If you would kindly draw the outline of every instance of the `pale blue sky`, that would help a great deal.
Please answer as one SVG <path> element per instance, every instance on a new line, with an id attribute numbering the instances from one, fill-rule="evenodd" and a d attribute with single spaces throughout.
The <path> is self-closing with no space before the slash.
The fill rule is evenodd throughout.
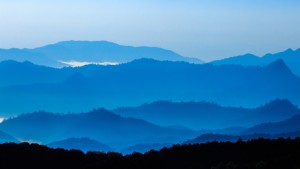
<path id="1" fill-rule="evenodd" d="M 14 47 L 23 48 L 30 48 L 65 40 L 104 40 L 111 41 L 125 45 L 142 46 L 155 46 L 170 49 L 185 56 L 196 57 L 207 61 L 247 53 L 262 55 L 269 52 L 273 53 L 290 48 L 300 48 L 300 2 L 296 0 L 143 0 L 124 0 L 120 1 L 114 0 L 34 0 L 0 0 L 0 48 L 10 48 Z"/>

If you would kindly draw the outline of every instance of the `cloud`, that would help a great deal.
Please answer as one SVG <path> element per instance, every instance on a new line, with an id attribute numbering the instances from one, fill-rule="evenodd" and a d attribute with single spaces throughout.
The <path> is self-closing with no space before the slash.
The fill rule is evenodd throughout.
<path id="1" fill-rule="evenodd" d="M 74 67 L 79 67 L 92 64 L 97 65 L 101 65 L 105 66 L 112 65 L 117 65 L 120 63 L 114 62 L 89 62 L 73 61 L 58 61 L 69 66 Z"/>

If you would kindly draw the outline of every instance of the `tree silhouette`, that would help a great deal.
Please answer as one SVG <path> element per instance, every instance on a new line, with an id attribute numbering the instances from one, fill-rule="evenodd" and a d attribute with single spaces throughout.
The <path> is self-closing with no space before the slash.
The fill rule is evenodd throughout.
<path id="1" fill-rule="evenodd" d="M 281 139 L 273 140 L 260 138 L 260 139 L 245 142 L 241 140 L 236 143 L 224 142 L 212 142 L 203 144 L 175 145 L 170 148 L 164 148 L 159 151 L 150 150 L 144 154 L 138 153 L 133 153 L 125 156 L 119 153 L 111 152 L 107 153 L 99 152 L 90 152 L 84 153 L 78 150 L 52 149 L 42 145 L 25 143 L 16 144 L 14 143 L 7 143 L 0 145 L 0 168 L 8 169 L 19 168 L 25 168 L 36 169 L 40 168 L 51 169 L 55 168 L 90 169 L 163 169 L 167 168 L 178 169 L 253 169 L 295 169 L 300 168 L 300 139 Z"/>

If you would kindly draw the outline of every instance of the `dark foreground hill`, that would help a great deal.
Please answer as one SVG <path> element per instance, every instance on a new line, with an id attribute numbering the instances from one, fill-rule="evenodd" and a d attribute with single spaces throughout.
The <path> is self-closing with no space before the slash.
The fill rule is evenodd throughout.
<path id="1" fill-rule="evenodd" d="M 29 168 L 34 169 L 38 168 L 51 169 L 55 168 L 60 169 L 70 168 L 75 169 L 92 169 L 96 168 L 107 169 L 161 169 L 165 168 L 176 169 L 261 169 L 296 169 L 300 167 L 300 138 L 293 140 L 288 139 L 268 140 L 260 139 L 247 142 L 243 142 L 231 143 L 227 142 L 219 143 L 215 142 L 211 143 L 191 145 L 184 145 L 182 146 L 176 145 L 170 148 L 165 148 L 159 151 L 150 151 L 144 154 L 136 153 L 124 156 L 118 153 L 111 153 L 89 152 L 85 154 L 80 151 L 76 150 L 51 149 L 41 145 L 24 143 L 18 144 L 13 143 L 0 145 L 0 164 L 1 168 Z"/>

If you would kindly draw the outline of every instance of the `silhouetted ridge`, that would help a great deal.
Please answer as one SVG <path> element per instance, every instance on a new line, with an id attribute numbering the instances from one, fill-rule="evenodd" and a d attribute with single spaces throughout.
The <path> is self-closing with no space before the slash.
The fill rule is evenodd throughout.
<path id="1" fill-rule="evenodd" d="M 88 113 L 85 113 L 79 115 L 81 116 L 80 118 L 91 122 L 97 123 L 98 121 L 102 121 L 102 123 L 108 123 L 123 122 L 125 119 L 111 112 L 104 109 L 96 109 Z"/>
<path id="2" fill-rule="evenodd" d="M 277 60 L 271 63 L 266 67 L 268 69 L 266 69 L 267 71 L 275 73 L 274 75 L 281 76 L 294 76 L 294 75 L 291 71 L 286 65 L 284 61 L 281 59 L 277 59 Z"/>
<path id="3" fill-rule="evenodd" d="M 55 114 L 43 111 L 40 111 L 31 113 L 25 114 L 23 114 L 19 115 L 17 119 L 26 121 L 29 120 L 41 120 L 41 123 L 46 122 L 43 120 L 48 119 L 49 119 L 49 120 L 54 118 L 60 116 L 59 114 Z M 4 121 L 4 122 L 15 119 L 17 118 L 10 118 L 5 120 Z"/>
<path id="4" fill-rule="evenodd" d="M 5 120 L 0 125 L 0 129 L 9 133 L 14 136 L 23 140 L 31 140 L 35 142 L 39 142 L 44 144 L 55 141 L 70 138 L 80 138 L 85 137 L 90 138 L 118 149 L 139 143 L 148 144 L 165 142 L 165 141 L 173 143 L 183 140 L 191 136 L 195 136 L 196 132 L 191 130 L 175 129 L 160 126 L 138 119 L 122 117 L 104 109 L 97 109 L 87 113 L 73 114 L 54 114 L 43 112 L 39 112 L 17 116 L 17 117 Z"/>
<path id="5" fill-rule="evenodd" d="M 12 60 L 7 60 L 0 62 L 0 66 L 2 69 L 5 68 L 9 69 L 14 68 L 16 70 L 24 69 L 28 69 L 32 70 L 38 68 L 43 68 L 43 66 L 33 64 L 33 63 L 29 61 L 25 61 L 21 62 Z"/>
<path id="6" fill-rule="evenodd" d="M 69 139 L 58 141 L 53 142 L 46 145 L 52 148 L 61 148 L 69 150 L 75 149 L 80 150 L 84 152 L 90 151 L 94 151 L 105 152 L 112 151 L 112 149 L 106 145 L 95 140 L 93 140 L 89 138 L 69 138 Z"/>
<path id="7" fill-rule="evenodd" d="M 118 46 L 122 46 L 115 43 L 107 41 L 79 41 L 73 40 L 69 41 L 65 41 L 59 42 L 55 44 L 51 44 L 65 47 L 71 49 L 84 49 L 88 50 L 94 48 L 102 48 L 100 47 L 106 48 Z"/>
<path id="8" fill-rule="evenodd" d="M 115 66 L 89 66 L 77 68 L 54 69 L 38 68 L 21 81 L 23 74 L 19 75 L 10 75 L 6 78 L 14 78 L 12 82 L 3 79 L 0 83 L 7 83 L 0 86 L 9 87 L 0 89 L 1 94 L 0 101 L 4 105 L 0 107 L 0 112 L 15 113 L 19 113 L 31 112 L 37 110 L 46 110 L 54 112 L 74 112 L 87 111 L 100 105 L 109 109 L 111 109 L 122 106 L 129 106 L 152 102 L 159 100 L 188 101 L 194 100 L 197 101 L 205 100 L 210 102 L 213 101 L 223 105 L 251 107 L 256 107 L 271 100 L 278 98 L 284 98 L 290 100 L 294 103 L 300 103 L 299 97 L 296 96 L 300 89 L 300 79 L 292 74 L 284 71 L 286 70 L 274 70 L 268 67 L 245 67 L 236 65 L 216 66 L 209 64 L 191 64 L 182 62 L 158 61 L 144 59 L 132 62 Z M 71 77 L 77 72 L 85 76 L 85 79 L 81 80 L 81 76 Z M 70 77 L 75 79 L 74 82 L 65 80 Z M 27 106 L 8 106 L 18 104 Z M 26 72 L 26 69 L 20 71 Z M 10 84 L 19 86 L 10 86 Z M 33 85 L 36 83 L 41 85 Z"/>
<path id="9" fill-rule="evenodd" d="M 216 65 L 231 64 L 236 64 L 246 66 L 265 66 L 272 63 L 279 59 L 283 60 L 289 69 L 298 76 L 300 76 L 300 49 L 295 50 L 289 49 L 286 50 L 282 52 L 272 54 L 272 53 L 267 54 L 261 57 L 256 56 L 252 57 L 248 57 L 250 56 L 248 55 L 237 56 L 211 62 L 211 63 Z M 276 65 L 275 68 L 276 70 Z"/>
<path id="10" fill-rule="evenodd" d="M 113 111 L 122 116 L 139 118 L 157 124 L 165 126 L 177 126 L 175 125 L 184 126 L 192 129 L 199 130 L 204 128 L 207 129 L 218 129 L 236 126 L 243 127 L 250 127 L 257 124 L 267 122 L 276 122 L 285 120 L 295 115 L 300 114 L 300 110 L 290 102 L 287 100 L 282 100 L 278 99 L 260 107 L 251 109 L 239 107 L 227 107 L 218 105 L 218 104 L 206 102 L 178 102 L 160 101 L 141 105 L 137 107 L 121 107 Z"/>
<path id="11" fill-rule="evenodd" d="M 228 135 L 218 134 L 205 134 L 201 135 L 194 139 L 190 140 L 187 141 L 182 144 L 195 144 L 211 142 L 217 141 L 220 142 L 227 142 L 227 141 L 231 142 L 235 142 L 237 141 L 239 137 L 237 136 Z"/>
<path id="12" fill-rule="evenodd" d="M 271 113 L 275 111 L 276 112 L 280 112 L 285 113 L 289 112 L 290 113 L 295 112 L 299 113 L 299 109 L 293 104 L 288 100 L 282 99 L 277 99 L 273 101 L 269 103 L 268 103 L 263 106 L 259 108 L 260 111 L 269 112 Z"/>
<path id="13" fill-rule="evenodd" d="M 300 131 L 300 115 L 298 114 L 286 120 L 278 122 L 266 123 L 260 124 L 248 129 L 244 133 L 248 134 L 251 133 L 265 133 L 272 134 L 289 133 L 299 131 Z"/>
<path id="14" fill-rule="evenodd" d="M 282 133 L 271 134 L 265 133 L 257 133 L 245 135 L 241 134 L 237 135 L 216 134 L 214 133 L 204 134 L 199 136 L 194 139 L 191 139 L 183 143 L 184 144 L 198 144 L 210 142 L 236 142 L 239 140 L 248 141 L 250 140 L 262 138 L 267 139 L 289 138 L 294 139 L 298 137 L 300 137 L 300 131 L 297 130 L 297 131 Z"/>
<path id="15" fill-rule="evenodd" d="M 300 158 L 299 154 L 300 144 L 300 138 L 295 139 L 276 139 L 278 140 L 262 139 L 253 140 L 246 142 L 240 141 L 236 143 L 219 143 L 215 142 L 203 144 L 187 145 L 175 145 L 169 148 L 164 148 L 159 151 L 150 150 L 144 154 L 136 153 L 125 155 L 112 152 L 108 153 L 94 152 L 89 152 L 85 154 L 83 152 L 76 150 L 69 151 L 60 149 L 52 149 L 42 145 L 24 143 L 18 144 L 0 144 L 1 168 L 10 169 L 20 168 L 39 169 L 66 169 L 70 168 L 75 169 L 94 169 L 98 168 L 105 169 L 190 169 L 277 169 L 295 169 L 300 167 Z"/>
<path id="16" fill-rule="evenodd" d="M 267 66 L 269 69 L 280 70 L 289 69 L 286 65 L 284 61 L 281 59 L 277 59 L 277 60 L 271 63 Z"/>
<path id="17" fill-rule="evenodd" d="M 166 64 L 179 66 L 177 65 L 191 65 L 191 63 L 189 63 L 181 61 L 167 61 L 169 60 L 161 61 L 149 58 L 140 58 L 142 59 L 138 59 L 131 61 L 133 62 L 126 63 L 124 64 L 133 65 L 139 66 L 148 65 L 155 65 L 155 66 L 160 65 L 164 65 Z"/>

